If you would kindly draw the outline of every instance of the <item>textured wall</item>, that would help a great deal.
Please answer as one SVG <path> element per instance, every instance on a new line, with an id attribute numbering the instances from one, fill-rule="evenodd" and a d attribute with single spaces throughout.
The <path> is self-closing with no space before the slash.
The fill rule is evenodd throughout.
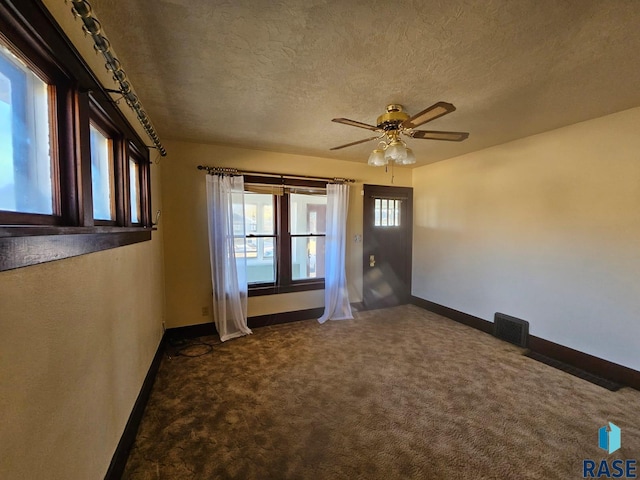
<path id="1" fill-rule="evenodd" d="M 0 273 L 0 425 L 0 478 L 86 479 L 103 477 L 125 426 L 161 338 L 164 313 L 164 292 L 162 231 L 154 232 L 151 241 Z M 160 171 L 155 165 L 152 169 L 153 208 L 160 208 Z"/>
<path id="2" fill-rule="evenodd" d="M 0 273 L 0 426 L 0 479 L 95 479 L 104 477 L 161 338 L 164 309 L 164 290 L 162 248 L 162 230 L 153 233 L 152 241 Z M 82 35 L 80 22 L 74 22 L 67 5 L 52 0 L 46 2 L 77 41 L 78 48 L 86 53 L 89 61 L 98 61 L 96 73 L 104 80 L 104 67 L 92 50 L 90 41 Z M 152 165 L 152 199 L 154 210 L 160 208 L 160 172 L 158 166 Z"/>
<path id="3" fill-rule="evenodd" d="M 640 250 L 640 139 L 636 133 L 640 120 L 640 107 L 416 169 L 413 178 L 415 193 L 413 295 L 489 320 L 499 311 L 529 320 L 532 334 L 605 359 L 639 370 L 640 306 Z"/>
<path id="4" fill-rule="evenodd" d="M 2 400 L 0 440 L 0 477 L 8 479 L 30 478 L 67 479 L 103 478 L 161 338 L 163 309 L 160 240 L 148 242 L 16 270 L 0 273 L 0 345 L 1 359 L 0 396 Z"/>
<path id="5" fill-rule="evenodd" d="M 167 147 L 169 154 L 163 162 L 164 179 L 162 189 L 164 208 L 162 218 L 164 225 L 167 313 L 167 328 L 202 323 L 213 320 L 210 316 L 202 317 L 202 307 L 210 305 L 212 291 L 209 261 L 206 208 L 205 174 L 195 168 L 201 164 L 216 166 L 226 166 L 249 170 L 307 175 L 351 177 L 359 181 L 351 187 L 347 239 L 347 277 L 351 302 L 360 301 L 362 294 L 362 244 L 353 242 L 354 235 L 362 233 L 362 198 L 360 194 L 363 183 L 390 185 L 392 175 L 381 168 L 371 167 L 358 163 L 312 157 L 211 145 L 169 141 Z M 264 297 L 253 297 L 249 299 L 249 316 L 319 307 L 325 305 L 322 290 Z M 411 186 L 411 170 L 396 167 L 394 185 Z"/>

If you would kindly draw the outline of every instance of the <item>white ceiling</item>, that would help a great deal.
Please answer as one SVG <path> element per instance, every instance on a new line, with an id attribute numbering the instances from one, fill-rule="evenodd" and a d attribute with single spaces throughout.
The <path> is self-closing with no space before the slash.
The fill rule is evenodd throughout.
<path id="1" fill-rule="evenodd" d="M 457 111 L 418 128 L 471 132 L 468 140 L 460 143 L 407 139 L 421 165 L 640 105 L 640 0 L 440 0 L 406 1 L 348 0 L 128 0 L 91 0 L 94 11 L 161 137 L 224 144 L 366 162 L 375 141 L 332 152 L 328 148 L 373 136 L 371 131 L 330 122 L 336 116 L 373 124 L 388 103 L 400 103 L 411 115 L 440 100 L 455 104 Z"/>

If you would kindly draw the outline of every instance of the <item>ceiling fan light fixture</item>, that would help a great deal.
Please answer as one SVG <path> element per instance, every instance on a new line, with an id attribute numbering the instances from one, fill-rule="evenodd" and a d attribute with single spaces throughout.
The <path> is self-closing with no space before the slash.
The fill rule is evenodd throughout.
<path id="1" fill-rule="evenodd" d="M 413 153 L 412 149 L 407 147 L 406 150 L 406 157 L 403 162 L 402 164 L 405 165 L 415 164 L 416 162 L 415 154 Z"/>
<path id="2" fill-rule="evenodd" d="M 380 149 L 374 149 L 370 155 L 368 161 L 368 165 L 373 166 L 385 166 L 388 162 L 386 158 L 385 159 L 385 154 L 384 150 Z"/>
<path id="3" fill-rule="evenodd" d="M 405 145 L 400 141 L 394 139 L 388 146 L 385 151 L 384 157 L 388 161 L 393 161 L 401 165 L 407 157 L 407 149 Z"/>
<path id="4" fill-rule="evenodd" d="M 459 142 L 468 138 L 469 132 L 418 130 L 414 128 L 432 121 L 456 110 L 455 106 L 449 103 L 441 101 L 410 117 L 403 109 L 402 105 L 396 104 L 388 104 L 385 113 L 377 118 L 376 126 L 344 118 L 333 118 L 334 122 L 366 129 L 377 132 L 378 136 L 352 142 L 329 149 L 336 150 L 368 142 L 375 139 L 379 140 L 378 146 L 370 155 L 368 159 L 368 166 L 386 166 L 391 162 L 397 165 L 411 165 L 416 163 L 416 156 L 401 138 L 402 135 L 417 139 Z"/>

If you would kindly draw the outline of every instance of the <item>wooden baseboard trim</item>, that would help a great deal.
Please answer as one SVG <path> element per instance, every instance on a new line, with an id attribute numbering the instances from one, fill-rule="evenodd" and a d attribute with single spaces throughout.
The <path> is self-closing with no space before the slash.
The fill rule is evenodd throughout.
<path id="1" fill-rule="evenodd" d="M 542 338 L 530 335 L 529 338 L 529 348 L 533 351 L 583 370 L 614 382 L 640 390 L 640 372 L 629 368 L 556 343 L 547 340 Z"/>
<path id="2" fill-rule="evenodd" d="M 324 312 L 324 307 L 272 314 L 250 317 L 248 319 L 248 326 L 251 328 L 256 328 L 273 325 L 287 323 L 304 320 L 307 320 L 321 317 Z"/>
<path id="3" fill-rule="evenodd" d="M 324 307 L 310 309 L 277 313 L 258 316 L 248 317 L 247 323 L 250 328 L 255 328 L 304 320 L 319 318 L 324 312 Z M 165 338 L 168 344 L 172 342 L 204 336 L 218 335 L 214 322 L 188 326 L 171 328 L 167 329 L 165 333 Z"/>
<path id="4" fill-rule="evenodd" d="M 195 338 L 205 336 L 218 335 L 214 322 L 209 322 L 205 323 L 187 326 L 170 328 L 165 331 L 165 339 L 167 344 L 170 345 L 174 342 L 177 341 Z"/>
<path id="5" fill-rule="evenodd" d="M 488 321 L 442 305 L 417 297 L 411 295 L 410 303 L 437 314 L 441 315 L 489 334 L 493 334 L 493 322 Z"/>
<path id="6" fill-rule="evenodd" d="M 141 421 L 161 362 L 164 351 L 164 342 L 165 340 L 164 335 L 159 344 L 140 391 L 121 437 L 113 456 L 105 476 L 105 480 L 119 480 L 122 476 Z"/>
<path id="7" fill-rule="evenodd" d="M 366 311 L 367 309 L 363 302 L 362 301 L 360 302 L 354 302 L 350 303 L 353 312 L 354 311 Z"/>
<path id="8" fill-rule="evenodd" d="M 593 374 L 640 391 L 640 372 L 629 368 L 567 347 L 536 336 L 529 335 L 529 349 L 533 351 Z M 482 331 L 493 335 L 493 322 L 488 321 L 412 295 L 411 303 L 424 309 L 433 312 Z"/>

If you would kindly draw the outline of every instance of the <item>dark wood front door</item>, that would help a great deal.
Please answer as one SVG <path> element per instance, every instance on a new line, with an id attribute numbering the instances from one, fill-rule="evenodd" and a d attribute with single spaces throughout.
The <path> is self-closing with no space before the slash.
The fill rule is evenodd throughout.
<path id="1" fill-rule="evenodd" d="M 411 291 L 412 231 L 412 188 L 404 187 L 390 187 L 371 185 L 364 185 L 363 242 L 363 302 L 366 308 L 370 309 L 388 307 L 408 303 Z"/>

